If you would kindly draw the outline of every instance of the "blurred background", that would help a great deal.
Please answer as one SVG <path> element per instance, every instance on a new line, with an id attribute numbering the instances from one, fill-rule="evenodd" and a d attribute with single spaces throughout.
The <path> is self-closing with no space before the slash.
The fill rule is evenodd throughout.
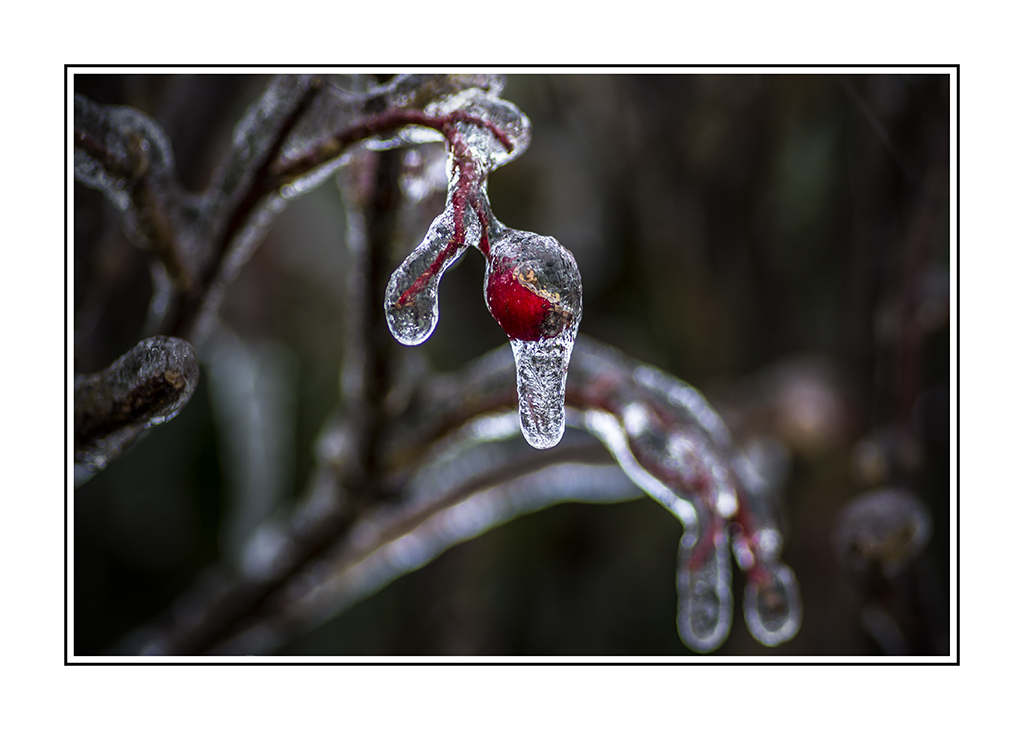
<path id="1" fill-rule="evenodd" d="M 799 578 L 804 600 L 804 626 L 791 642 L 770 650 L 751 639 L 737 609 L 732 632 L 719 655 L 948 655 L 950 581 L 949 230 L 950 78 L 946 73 L 920 76 L 765 75 L 511 75 L 502 96 L 519 106 L 533 122 L 533 142 L 524 156 L 490 175 L 491 208 L 503 224 L 555 237 L 576 256 L 586 293 L 581 331 L 699 387 L 727 420 L 737 439 L 785 479 L 779 502 L 785 541 L 783 557 Z M 230 289 L 222 310 L 225 326 L 203 347 L 201 384 L 186 409 L 74 493 L 74 651 L 79 655 L 105 653 L 127 632 L 166 610 L 206 565 L 235 553 L 254 526 L 302 494 L 313 467 L 317 435 L 340 398 L 346 270 L 345 215 L 336 184 L 329 182 L 289 205 Z M 676 550 L 682 527 L 649 498 L 613 505 L 562 505 L 517 520 L 461 545 L 282 649 L 284 655 L 688 655 L 676 632 Z M 75 372 L 100 370 L 138 342 L 152 289 L 147 255 L 128 242 L 103 194 L 76 184 L 74 204 Z M 131 105 L 151 115 L 170 137 L 183 187 L 201 192 L 230 142 L 232 126 L 269 81 L 267 76 L 77 76 L 74 90 L 99 103 Z M 471 251 L 444 276 L 439 326 L 421 351 L 437 371 L 452 371 L 507 341 L 482 302 L 483 258 Z"/>

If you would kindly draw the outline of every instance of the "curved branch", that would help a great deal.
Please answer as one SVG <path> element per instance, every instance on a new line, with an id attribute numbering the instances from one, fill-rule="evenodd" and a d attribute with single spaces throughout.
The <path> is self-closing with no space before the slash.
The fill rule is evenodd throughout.
<path id="1" fill-rule="evenodd" d="M 176 182 L 170 145 L 162 129 L 148 116 L 134 109 L 99 105 L 80 95 L 74 95 L 74 151 L 76 180 L 103 191 L 114 205 L 127 212 L 131 234 L 139 244 L 151 250 L 163 264 L 171 280 L 183 292 L 191 286 L 195 275 L 183 250 L 179 232 L 174 222 L 181 214 L 181 192 Z"/>
<path id="2" fill-rule="evenodd" d="M 377 473 L 396 500 L 382 506 L 339 494 L 359 495 L 363 490 L 338 489 L 361 474 L 352 454 L 334 470 L 322 467 L 310 496 L 295 512 L 285 527 L 268 525 L 253 537 L 240 572 L 224 567 L 217 569 L 216 591 L 199 582 L 182 602 L 190 607 L 137 635 L 122 651 L 170 653 L 258 653 L 273 650 L 296 633 L 332 616 L 402 574 L 428 562 L 449 547 L 521 513 L 508 504 L 529 504 L 532 511 L 568 499 L 605 501 L 613 493 L 625 498 L 625 489 L 566 495 L 563 482 L 543 476 L 554 465 L 608 465 L 608 450 L 633 482 L 676 514 L 689 532 L 681 574 L 706 573 L 708 560 L 721 565 L 721 546 L 731 537 L 742 569 L 749 571 L 756 601 L 774 606 L 797 600 L 791 590 L 773 604 L 756 591 L 788 590 L 793 580 L 776 562 L 782 541 L 759 502 L 738 474 L 731 443 L 718 443 L 723 437 L 709 407 L 693 388 L 656 372 L 584 337 L 571 367 L 566 400 L 575 426 L 590 429 L 605 445 L 573 438 L 549 451 L 535 451 L 520 440 L 509 352 L 503 347 L 448 378 L 438 378 L 422 386 L 414 404 L 385 439 Z M 495 441 L 503 444 L 481 458 L 489 465 L 481 471 L 426 477 L 430 469 Z M 639 431 L 637 408 L 645 408 L 665 438 L 658 440 Z M 324 439 L 352 443 L 346 432 L 329 432 Z M 666 450 L 682 449 L 683 459 L 669 460 Z M 534 496 L 522 503 L 512 499 L 524 489 Z M 418 546 L 415 559 L 407 557 L 410 546 Z"/>
<path id="3" fill-rule="evenodd" d="M 157 337 L 142 341 L 101 373 L 76 377 L 74 397 L 74 433 L 76 485 L 81 484 L 127 450 L 147 429 L 172 419 L 190 399 L 198 382 L 199 368 L 194 349 L 186 342 L 177 338 Z"/>

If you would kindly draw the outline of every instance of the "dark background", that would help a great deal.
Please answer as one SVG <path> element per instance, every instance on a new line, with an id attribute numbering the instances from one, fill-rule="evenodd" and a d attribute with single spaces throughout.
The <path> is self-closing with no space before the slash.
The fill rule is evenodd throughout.
<path id="1" fill-rule="evenodd" d="M 754 75 L 513 75 L 502 96 L 518 105 L 533 121 L 533 144 L 523 157 L 490 175 L 489 192 L 494 212 L 506 225 L 557 237 L 578 259 L 586 295 L 581 330 L 696 385 L 722 410 L 739 438 L 769 438 L 791 456 L 782 505 L 786 562 L 794 568 L 804 596 L 804 626 L 791 642 L 769 650 L 749 637 L 738 609 L 722 654 L 871 655 L 885 650 L 861 627 L 860 612 L 870 588 L 842 567 L 833 544 L 840 509 L 871 488 L 900 487 L 918 496 L 935 526 L 926 551 L 898 578 L 902 624 L 913 654 L 947 654 L 950 579 L 949 368 L 949 75 L 920 76 Z M 651 500 L 643 499 L 616 505 L 565 505 L 525 517 L 457 547 L 282 650 L 289 654 L 443 655 L 688 655 L 675 630 L 677 521 Z M 229 488 L 234 463 L 231 414 L 217 413 L 215 386 L 205 366 L 199 389 L 183 412 L 74 494 L 74 650 L 78 656 L 105 652 L 125 633 L 158 614 L 231 544 L 224 531 L 241 522 Z M 271 454 L 275 503 L 286 504 L 303 490 L 314 462 L 316 435 L 339 400 L 346 222 L 335 184 L 328 183 L 290 205 L 229 291 L 222 315 L 251 357 L 273 421 L 263 435 L 282 445 Z M 101 194 L 76 184 L 74 204 L 75 337 L 92 343 L 76 353 L 76 371 L 100 370 L 137 342 L 151 291 L 147 258 L 120 234 L 116 213 Z M 75 76 L 75 90 L 98 102 L 133 105 L 151 115 L 169 133 L 184 187 L 201 191 L 230 140 L 232 126 L 268 81 L 266 77 L 204 76 Z M 436 369 L 450 371 L 507 341 L 483 305 L 483 259 L 471 252 L 444 277 L 440 325 L 423 349 Z"/>

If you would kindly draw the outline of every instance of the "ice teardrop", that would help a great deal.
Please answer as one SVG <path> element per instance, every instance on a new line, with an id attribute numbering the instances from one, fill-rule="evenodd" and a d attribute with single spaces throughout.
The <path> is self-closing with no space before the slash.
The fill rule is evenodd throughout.
<path id="1" fill-rule="evenodd" d="M 717 531 L 712 541 L 702 542 L 695 533 L 688 530 L 680 542 L 677 583 L 679 601 L 678 626 L 680 637 L 689 648 L 697 652 L 706 653 L 718 648 L 726 638 L 731 627 L 732 615 L 731 567 L 727 536 L 722 530 Z"/>
<path id="2" fill-rule="evenodd" d="M 423 240 L 393 273 L 385 293 L 385 313 L 389 328 L 396 340 L 405 345 L 418 345 L 428 339 L 438 322 L 438 288 L 443 272 L 461 256 L 469 245 L 475 245 L 481 234 L 481 228 L 476 216 L 466 215 L 464 234 L 457 236 L 453 209 L 450 203 L 430 226 Z"/>
<path id="3" fill-rule="evenodd" d="M 744 604 L 744 616 L 751 635 L 763 645 L 772 647 L 791 639 L 800 627 L 802 616 L 802 603 L 797 582 L 792 570 L 782 563 L 759 565 L 762 572 L 757 580 L 752 574 L 745 589 Z"/>
<path id="4" fill-rule="evenodd" d="M 509 337 L 516 363 L 520 419 L 524 437 L 534 448 L 550 448 L 558 443 L 564 431 L 565 411 L 565 382 L 572 350 L 582 313 L 582 283 L 573 256 L 553 238 L 511 229 L 499 230 L 490 245 L 484 292 L 488 309 Z"/>

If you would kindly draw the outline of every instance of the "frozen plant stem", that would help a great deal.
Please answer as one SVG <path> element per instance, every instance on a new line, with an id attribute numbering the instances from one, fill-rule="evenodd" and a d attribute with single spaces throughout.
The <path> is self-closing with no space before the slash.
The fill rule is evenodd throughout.
<path id="1" fill-rule="evenodd" d="M 484 472 L 469 472 L 421 493 L 416 487 L 447 449 L 478 448 L 490 439 L 478 425 L 488 418 L 506 418 L 516 401 L 510 382 L 512 363 L 504 347 L 450 376 L 426 382 L 420 404 L 400 416 L 404 427 L 381 441 L 374 469 L 383 491 L 397 497 L 387 505 L 370 506 L 358 499 L 348 503 L 326 530 L 322 509 L 301 505 L 276 552 L 260 561 L 266 568 L 243 575 L 214 591 L 198 582 L 186 604 L 197 607 L 191 616 L 170 615 L 168 623 L 149 630 L 150 650 L 165 653 L 267 653 L 457 543 L 511 518 L 510 508 L 487 506 L 484 492 L 515 494 L 519 478 L 553 467 L 604 464 L 594 442 L 565 444 L 548 451 L 512 451 L 490 463 Z M 717 649 L 729 633 L 732 617 L 732 571 L 729 547 L 746 579 L 743 615 L 754 638 L 771 647 L 792 637 L 800 626 L 800 596 L 792 572 L 780 560 L 781 536 L 759 499 L 737 473 L 741 459 L 699 394 L 684 384 L 583 337 L 568 380 L 566 397 L 570 424 L 590 431 L 616 460 L 628 478 L 677 517 L 683 526 L 678 568 L 680 636 L 688 647 L 702 653 Z M 621 489 L 567 492 L 565 471 L 532 483 L 531 511 L 568 499 L 599 502 L 628 497 Z M 365 477 L 349 467 L 331 474 L 344 494 L 359 494 L 348 485 Z M 426 557 L 391 560 L 387 555 L 402 556 L 422 539 Z M 480 513 L 458 507 L 482 499 Z"/>
<path id="2" fill-rule="evenodd" d="M 203 195 L 186 195 L 178 183 L 170 144 L 163 130 L 148 116 L 132 108 L 99 105 L 78 94 L 75 98 L 74 145 L 75 173 L 77 181 L 102 191 L 124 215 L 128 234 L 156 257 L 155 277 L 171 283 L 164 295 L 152 297 L 150 323 L 152 333 L 170 335 L 198 345 L 213 326 L 223 293 L 285 203 L 284 190 L 339 165 L 341 154 L 352 145 L 415 125 L 438 131 L 449 141 L 461 183 L 452 198 L 459 211 L 475 210 L 478 230 L 484 224 L 486 207 L 471 199 L 477 184 L 482 184 L 485 161 L 474 155 L 466 139 L 467 129 L 479 131 L 498 144 L 507 160 L 526 146 L 494 121 L 461 108 L 431 115 L 419 109 L 397 107 L 369 113 L 365 110 L 396 94 L 407 81 L 373 92 L 347 105 L 330 99 L 322 78 L 300 76 L 275 78 L 236 128 L 233 147 Z M 487 79 L 454 77 L 442 80 L 423 79 L 421 92 L 394 103 L 431 103 L 430 93 L 465 93 Z M 343 130 L 323 141 L 323 134 L 311 143 L 303 136 L 317 120 L 318 105 L 326 100 L 342 110 Z M 505 103 L 491 98 L 474 102 L 483 110 Z M 466 238 L 462 215 L 454 222 L 459 242 Z M 456 243 L 436 267 L 450 262 Z M 296 144 L 306 152 L 294 154 Z"/>
<path id="3" fill-rule="evenodd" d="M 248 187 L 233 206 L 221 213 L 221 220 L 210 228 L 219 231 L 212 242 L 212 256 L 197 285 L 187 292 L 170 329 L 171 333 L 193 339 L 203 339 L 207 325 L 213 318 L 227 283 L 234 277 L 245 254 L 245 248 L 254 244 L 253 237 L 262 237 L 259 230 L 266 225 L 260 218 L 271 216 L 283 206 L 275 205 L 281 188 L 287 182 L 273 171 L 273 167 L 287 139 L 322 88 L 322 80 L 314 77 L 303 84 L 291 108 L 278 125 L 264 154 L 256 159 Z"/>
<path id="4" fill-rule="evenodd" d="M 173 418 L 190 399 L 198 381 L 199 368 L 195 353 L 188 343 L 176 338 L 158 337 L 144 340 L 102 372 L 75 378 L 74 441 L 76 473 L 76 484 L 81 484 L 128 448 L 148 429 Z"/>
<path id="5" fill-rule="evenodd" d="M 146 117 L 135 110 L 117 109 L 107 114 L 104 108 L 76 94 L 74 140 L 76 171 L 80 180 L 94 180 L 105 173 L 113 188 L 107 191 L 116 206 L 130 210 L 131 234 L 136 242 L 152 251 L 163 265 L 169 278 L 180 291 L 186 291 L 193 285 L 195 276 L 182 252 L 173 221 L 175 215 L 171 201 L 178 190 L 165 190 L 175 186 L 168 178 L 167 154 L 160 130 Z M 119 129 L 123 134 L 111 134 L 111 126 Z"/>
<path id="6" fill-rule="evenodd" d="M 507 228 L 492 215 L 486 193 L 486 178 L 490 170 L 508 159 L 495 159 L 488 149 L 497 143 L 507 155 L 520 152 L 528 141 L 528 121 L 518 110 L 504 102 L 510 129 L 519 128 L 520 147 L 515 146 L 511 135 L 488 119 L 457 110 L 431 124 L 444 135 L 451 156 L 447 201 L 443 212 L 435 219 L 422 242 L 393 274 L 385 301 L 389 325 L 397 341 L 407 345 L 419 345 L 431 336 L 439 317 L 437 291 L 442 274 L 470 245 L 480 250 L 487 262 L 483 294 L 489 311 L 508 336 L 515 357 L 521 426 L 524 437 L 534 448 L 550 448 L 558 443 L 565 429 L 564 391 L 567 369 L 582 312 L 582 285 L 574 258 L 553 238 Z M 471 139 L 465 125 L 488 133 Z"/>

